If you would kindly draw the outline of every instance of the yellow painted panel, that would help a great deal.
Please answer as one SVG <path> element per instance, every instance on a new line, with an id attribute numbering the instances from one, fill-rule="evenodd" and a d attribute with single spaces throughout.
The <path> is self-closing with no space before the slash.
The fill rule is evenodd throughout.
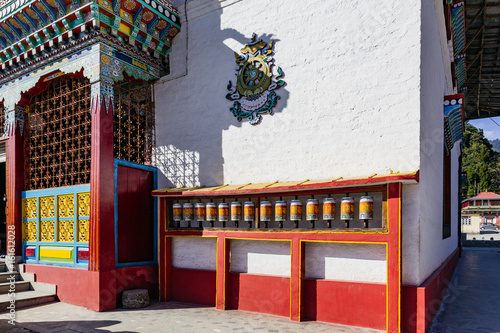
<path id="1" fill-rule="evenodd" d="M 128 35 L 130 35 L 131 31 L 131 28 L 126 25 L 122 23 L 121 23 L 118 29 L 120 31 Z"/>
<path id="2" fill-rule="evenodd" d="M 40 257 L 51 258 L 71 259 L 71 254 L 72 250 L 70 249 L 66 250 L 60 249 L 40 249 Z"/>

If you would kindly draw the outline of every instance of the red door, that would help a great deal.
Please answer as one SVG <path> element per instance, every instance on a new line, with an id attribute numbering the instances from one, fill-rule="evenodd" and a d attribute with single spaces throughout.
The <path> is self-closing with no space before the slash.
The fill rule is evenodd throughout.
<path id="1" fill-rule="evenodd" d="M 151 192 L 154 188 L 154 177 L 153 172 L 120 165 L 119 164 L 118 169 L 117 200 L 118 213 L 117 230 L 117 263 L 124 263 L 154 261 L 154 201 Z"/>

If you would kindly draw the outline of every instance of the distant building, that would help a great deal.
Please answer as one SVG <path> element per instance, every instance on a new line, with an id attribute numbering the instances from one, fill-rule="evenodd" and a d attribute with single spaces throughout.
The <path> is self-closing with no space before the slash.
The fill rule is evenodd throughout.
<path id="1" fill-rule="evenodd" d="M 462 201 L 462 232 L 467 233 L 480 233 L 480 223 L 490 223 L 500 225 L 500 195 L 492 192 L 482 192 L 475 196 Z"/>

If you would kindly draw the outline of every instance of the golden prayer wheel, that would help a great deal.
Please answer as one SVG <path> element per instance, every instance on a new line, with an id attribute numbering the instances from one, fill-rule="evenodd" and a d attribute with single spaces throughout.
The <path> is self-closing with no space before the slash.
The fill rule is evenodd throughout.
<path id="1" fill-rule="evenodd" d="M 271 221 L 272 215 L 272 206 L 271 202 L 267 201 L 262 201 L 260 204 L 260 221 L 267 222 Z"/>
<path id="2" fill-rule="evenodd" d="M 188 221 L 188 222 L 193 220 L 193 204 L 191 203 L 184 203 L 183 208 L 183 215 L 184 221 Z"/>
<path id="3" fill-rule="evenodd" d="M 275 206 L 275 221 L 280 222 L 286 221 L 287 217 L 287 205 L 286 201 L 276 201 Z"/>
<path id="4" fill-rule="evenodd" d="M 182 205 L 177 203 L 176 203 L 172 205 L 173 220 L 176 221 L 181 221 L 182 219 Z"/>
<path id="5" fill-rule="evenodd" d="M 373 207 L 374 209 L 373 202 L 373 198 L 370 196 L 362 196 L 360 200 L 359 207 L 359 219 L 362 220 L 369 220 L 373 219 Z"/>
<path id="6" fill-rule="evenodd" d="M 302 217 L 303 209 L 301 200 L 291 200 L 290 209 L 290 220 L 294 221 L 298 221 L 302 220 Z"/>
<path id="7" fill-rule="evenodd" d="M 219 219 L 220 222 L 227 222 L 229 219 L 229 205 L 226 203 L 220 203 L 218 207 Z"/>
<path id="8" fill-rule="evenodd" d="M 213 222 L 217 220 L 217 208 L 216 204 L 212 202 L 208 202 L 206 205 L 206 221 Z"/>
<path id="9" fill-rule="evenodd" d="M 205 204 L 201 203 L 196 203 L 195 206 L 195 220 L 201 222 L 205 220 L 206 212 Z"/>
<path id="10" fill-rule="evenodd" d="M 241 220 L 242 210 L 242 204 L 239 202 L 236 201 L 231 203 L 231 221 L 233 221 L 237 222 Z"/>
<path id="11" fill-rule="evenodd" d="M 317 199 L 308 199 L 306 205 L 306 220 L 310 221 L 314 221 L 318 220 L 319 212 L 319 203 Z"/>
<path id="12" fill-rule="evenodd" d="M 323 201 L 323 220 L 327 220 L 327 221 L 336 219 L 335 218 L 336 208 L 336 204 L 335 199 L 331 198 L 324 198 Z"/>
<path id="13" fill-rule="evenodd" d="M 255 215 L 255 204 L 252 202 L 245 202 L 244 205 L 244 220 L 248 222 L 250 222 L 254 221 Z"/>
<path id="14" fill-rule="evenodd" d="M 341 220 L 353 220 L 354 218 L 354 199 L 351 197 L 343 197 L 341 201 Z"/>

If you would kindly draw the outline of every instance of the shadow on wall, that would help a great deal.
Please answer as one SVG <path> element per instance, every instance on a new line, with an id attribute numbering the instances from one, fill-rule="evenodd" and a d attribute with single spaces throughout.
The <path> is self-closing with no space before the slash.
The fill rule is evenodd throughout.
<path id="1" fill-rule="evenodd" d="M 180 33 L 174 41 L 173 51 L 170 57 L 171 74 L 165 77 L 155 85 L 157 142 L 156 159 L 157 166 L 160 172 L 158 187 L 187 187 L 219 185 L 224 183 L 224 158 L 222 154 L 222 132 L 233 126 L 251 126 L 246 118 L 239 122 L 230 109 L 233 105 L 233 101 L 227 100 L 225 96 L 229 93 L 228 83 L 236 84 L 236 65 L 234 52 L 240 53 L 240 49 L 251 42 L 253 31 L 240 32 L 234 29 L 221 29 L 221 20 L 222 8 L 220 2 L 211 2 L 207 5 L 200 5 L 201 1 L 187 0 L 187 12 L 181 13 L 184 22 Z M 275 90 L 280 97 L 272 113 L 279 113 L 285 108 L 290 94 L 283 88 Z M 257 39 L 261 39 L 268 44 L 272 41 L 280 41 L 271 34 L 260 33 L 256 31 Z M 273 69 L 273 75 L 276 79 L 279 62 L 279 42 L 275 51 L 278 58 Z M 224 10 L 231 6 L 241 4 L 241 0 L 230 0 L 224 3 Z M 176 1 L 177 8 L 184 6 L 184 1 Z M 249 153 L 256 154 L 258 150 L 250 148 Z M 273 115 L 263 114 L 263 121 Z M 242 143 L 241 149 L 246 149 Z"/>

